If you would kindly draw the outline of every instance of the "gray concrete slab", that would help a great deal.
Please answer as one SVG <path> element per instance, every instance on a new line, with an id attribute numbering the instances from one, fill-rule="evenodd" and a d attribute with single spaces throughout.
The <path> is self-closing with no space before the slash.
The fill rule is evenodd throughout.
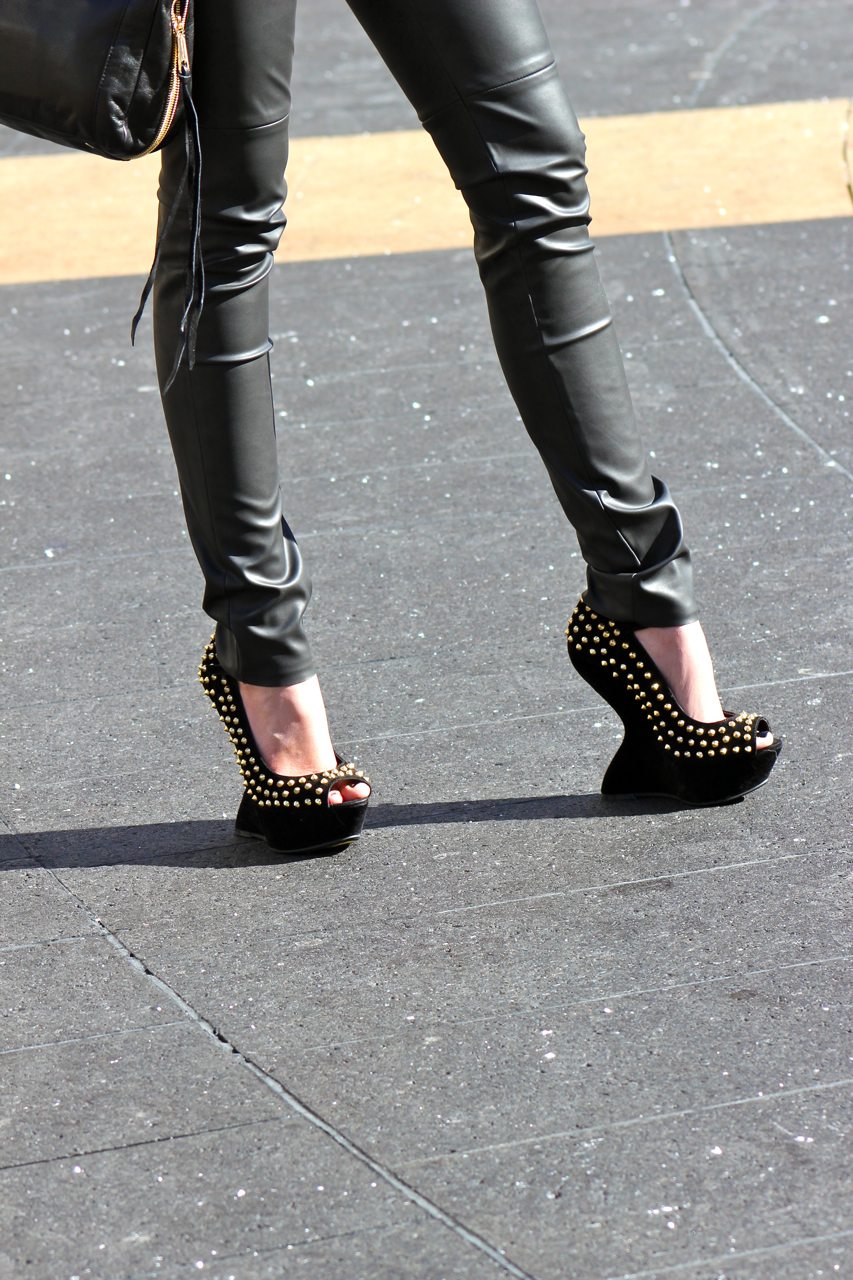
<path id="1" fill-rule="evenodd" d="M 8 846 L 0 837 L 0 872 L 2 876 L 5 927 L 0 945 L 0 964 L 5 968 L 5 952 L 93 936 L 93 926 L 85 911 L 59 886 L 51 875 L 34 864 L 19 842 L 12 842 L 12 857 L 7 857 Z M 33 957 L 20 956 L 21 961 L 27 967 Z M 13 956 L 8 963 L 15 968 L 16 961 Z"/>
<path id="2" fill-rule="evenodd" d="M 0 1081 L 9 1117 L 5 1126 L 0 1169 L 24 1168 L 83 1154 L 173 1140 L 177 1136 L 230 1130 L 267 1120 L 280 1121 L 281 1104 L 229 1056 L 223 1066 L 221 1049 L 184 1019 L 177 1020 L 172 1009 L 173 1022 L 115 1033 L 92 1033 L 76 1040 L 27 1047 L 0 1055 Z"/>
<path id="3" fill-rule="evenodd" d="M 736 362 L 778 407 L 850 474 L 853 458 L 850 445 L 853 398 L 853 366 L 848 343 L 853 305 L 853 223 L 849 219 L 820 224 L 795 224 L 711 232 L 680 233 L 672 237 L 686 285 L 699 308 Z M 784 263 L 784 271 L 773 270 L 772 263 Z"/>
<path id="4" fill-rule="evenodd" d="M 452 334 L 417 348 L 417 366 L 407 368 L 402 344 L 364 339 L 389 399 L 384 415 L 372 371 L 353 359 L 343 367 L 338 353 L 326 373 L 312 361 L 303 375 L 291 376 L 285 350 L 277 383 L 281 412 L 282 459 L 289 504 L 301 516 L 299 487 L 304 485 L 313 523 L 297 522 L 303 537 L 310 536 L 318 514 L 328 520 L 345 508 L 359 513 L 344 526 L 356 533 L 362 512 L 370 517 L 377 457 L 388 467 L 409 467 L 419 502 L 403 492 L 398 501 L 412 511 L 427 503 L 430 460 L 454 462 L 458 456 L 489 459 L 486 480 L 502 468 L 531 479 L 524 492 L 536 503 L 547 502 L 532 449 L 516 424 L 494 362 L 459 360 Z M 75 428 L 51 437 L 51 449 L 32 458 L 34 405 L 56 380 L 43 371 L 28 406 L 16 408 L 21 447 L 10 454 L 4 490 L 9 534 L 16 549 L 21 538 L 33 562 L 100 549 L 161 549 L 175 544 L 180 513 L 175 496 L 175 478 L 149 381 L 140 382 L 142 408 L 127 410 L 126 401 L 97 399 L 85 414 L 75 405 Z M 686 300 L 655 299 L 653 284 L 667 268 L 655 237 L 656 252 L 647 254 L 642 297 L 679 319 L 674 330 L 685 337 L 667 339 L 667 329 L 629 322 L 624 338 L 629 371 L 646 434 L 677 491 L 690 500 L 685 484 L 719 478 L 720 456 L 728 452 L 738 472 L 784 477 L 825 465 L 820 448 L 843 457 L 843 440 L 835 444 L 848 419 L 843 389 L 830 392 L 837 413 L 832 431 L 822 432 L 829 410 L 822 407 L 816 421 L 800 427 L 814 438 L 812 446 L 767 403 L 756 405 L 756 387 L 747 388 L 722 352 L 708 347 Z M 355 315 L 342 314 L 333 270 L 318 278 L 329 290 L 318 298 L 316 271 L 305 266 L 284 271 L 288 282 L 279 292 L 280 307 L 299 312 L 299 294 L 313 294 L 319 316 L 330 310 L 342 333 L 355 324 Z M 811 347 L 800 345 L 800 359 L 814 370 L 820 352 L 843 373 L 843 323 L 833 331 L 810 324 L 817 334 Z M 488 341 L 478 288 L 470 279 L 459 309 L 464 328 L 474 325 L 481 346 Z M 436 255 L 420 255 L 405 268 L 421 283 L 431 282 Z M 376 263 L 357 263 L 356 288 L 343 296 L 355 309 Z M 55 309 L 54 286 L 45 286 L 32 324 L 38 329 Z M 59 478 L 70 466 L 76 481 L 77 512 L 70 514 Z M 387 420 L 388 434 L 366 445 L 366 411 Z M 93 356 L 98 386 L 115 361 L 97 341 Z M 758 368 L 756 386 L 788 410 L 769 373 Z M 754 344 L 761 359 L 783 364 L 781 351 L 762 340 Z M 97 460 L 108 463 L 116 479 L 107 492 L 98 482 Z M 349 504 L 340 482 L 363 485 L 358 505 Z M 708 457 L 677 446 L 683 437 L 686 446 L 702 433 Z M 305 335 L 314 350 L 324 345 L 330 327 Z M 503 506 L 503 497 L 489 482 L 477 492 Z M 115 310 L 122 306 L 116 282 L 104 286 Z M 757 268 L 772 279 L 766 259 L 777 250 L 772 240 Z M 466 407 L 465 431 L 461 436 L 457 419 L 460 400 Z M 423 324 L 439 297 L 426 300 Z M 19 364 L 13 360 L 5 368 L 19 378 Z M 748 417 L 752 439 L 744 440 L 743 423 Z M 639 295 L 621 305 L 628 315 Z M 471 489 L 463 472 L 459 482 L 467 495 Z M 328 423 L 317 436 L 309 425 Z M 9 327 L 14 334 L 21 323 L 19 315 Z M 826 254 L 838 256 L 829 241 Z M 441 504 L 431 516 L 442 519 Z"/>
<path id="5" fill-rule="evenodd" d="M 143 1026 L 156 1027 L 174 1020 L 174 1010 L 159 1000 L 157 991 L 131 970 L 102 937 L 71 937 L 54 942 L 4 950 L 2 954 L 3 1030 L 3 1049 L 18 1049 L 62 1040 L 83 1038 L 92 1033 L 133 1029 Z"/>
<path id="6" fill-rule="evenodd" d="M 287 1249 L 344 1238 L 397 1227 L 414 1226 L 419 1212 L 355 1161 L 346 1162 L 338 1148 L 297 1119 L 282 1115 L 281 1119 L 78 1157 L 0 1174 L 5 1225 L 0 1246 L 0 1264 L 11 1276 L 26 1268 L 30 1274 L 48 1276 L 131 1277 L 235 1272 L 242 1279 L 240 1260 L 245 1257 L 251 1267 L 267 1256 L 289 1275 Z M 220 1258 L 231 1266 L 222 1272 Z"/>
<path id="7" fill-rule="evenodd" d="M 162 613 L 171 623 L 183 609 L 194 575 L 160 423 L 148 407 L 140 441 L 130 436 L 116 448 L 113 423 L 117 407 L 111 400 L 104 415 L 81 415 L 74 430 L 45 450 L 13 450 L 5 515 L 15 559 L 9 567 L 12 627 L 5 646 L 21 639 L 25 659 L 11 667 L 28 687 L 34 645 L 15 600 L 25 599 L 44 576 L 21 580 L 32 569 L 54 570 L 84 560 L 121 561 L 122 582 L 102 571 L 105 600 L 91 582 L 81 592 L 82 606 L 101 627 L 115 628 L 117 613 L 138 609 L 140 591 L 157 590 Z M 507 506 L 530 527 L 532 511 L 550 523 L 554 546 L 571 547 L 572 538 L 558 530 L 553 502 L 532 449 L 506 413 L 480 420 L 469 415 L 463 437 L 448 412 L 430 414 L 428 452 L 410 456 L 412 434 L 391 415 L 386 434 L 372 425 L 369 447 L 364 434 L 369 420 L 360 418 L 357 437 L 341 430 L 341 420 L 321 426 L 324 449 L 319 455 L 313 432 L 285 424 L 282 443 L 287 498 L 308 554 L 343 563 L 354 553 L 351 543 L 321 550 L 312 546 L 314 537 L 338 529 L 365 544 L 370 533 L 384 533 L 393 545 L 410 532 L 412 518 L 426 520 L 446 542 L 449 522 L 470 521 L 470 515 L 492 516 L 489 502 Z M 638 401 L 652 422 L 666 412 L 667 430 L 652 452 L 691 512 L 695 505 L 701 572 L 706 560 L 700 532 L 713 529 L 720 503 L 707 512 L 702 502 L 730 497 L 729 485 L 759 479 L 775 483 L 778 502 L 798 474 L 819 477 L 827 472 L 823 460 L 765 405 L 755 409 L 754 396 L 718 356 L 695 339 L 675 350 L 665 343 L 629 362 Z M 62 587 L 46 591 L 57 611 L 50 630 L 73 628 L 83 648 L 82 616 L 70 623 Z M 731 546 L 742 535 L 754 542 L 756 525 L 721 518 L 717 532 Z M 671 371 L 682 370 L 680 381 L 701 380 L 710 362 L 721 385 L 701 390 L 673 384 Z M 832 519 L 844 527 L 846 495 L 833 484 L 826 491 Z M 116 471 L 116 485 L 100 486 L 91 461 L 100 456 Z M 76 506 L 70 512 L 59 478 L 73 476 Z M 454 384 L 462 375 L 439 364 L 432 378 Z M 350 400 L 333 378 L 327 389 L 344 406 Z M 736 504 L 763 496 L 739 484 Z M 458 566 L 452 554 L 438 562 L 443 573 Z M 404 505 L 410 521 L 388 524 Z M 126 587 L 129 599 L 116 605 L 112 593 Z M 360 382 L 356 365 L 344 377 L 347 385 Z M 508 504 L 505 486 L 523 478 Z M 484 373 L 470 369 L 471 394 Z M 469 510 L 471 488 L 484 506 Z M 499 563 L 503 549 L 496 538 L 491 556 Z M 751 433 L 745 440 L 741 422 L 749 416 Z M 468 547 L 471 529 L 461 528 L 459 537 Z M 187 575 L 178 585 L 169 580 L 173 571 Z M 789 511 L 799 515 L 799 488 Z M 788 532 L 776 518 L 773 535 Z M 421 261 L 421 276 L 428 278 L 428 262 Z M 694 449 L 698 432 L 705 448 Z M 478 468 L 489 484 L 479 485 Z M 146 633 L 135 643 L 151 644 Z M 523 572 L 535 571 L 535 557 Z M 91 680 L 88 661 L 82 679 Z M 470 313 L 479 304 L 470 297 Z"/>
<path id="8" fill-rule="evenodd" d="M 697 1267 L 680 1268 L 677 1274 L 687 1280 L 715 1280 L 721 1273 L 728 1280 L 750 1280 L 758 1274 L 772 1275 L 774 1280 L 815 1280 L 845 1273 L 853 1260 L 853 1241 L 849 1232 L 843 1231 L 819 1240 L 812 1240 L 796 1244 L 746 1250 L 738 1256 L 730 1251 Z"/>
<path id="9" fill-rule="evenodd" d="M 353 992 L 351 1025 L 331 1033 L 308 1018 L 273 1033 L 281 1048 L 254 1047 L 253 1055 L 316 1107 L 334 1107 L 338 1121 L 367 1148 L 392 1165 L 527 1139 L 558 1130 L 587 1129 L 661 1116 L 684 1107 L 736 1105 L 745 1097 L 779 1088 L 796 1089 L 849 1076 L 849 1058 L 839 1036 L 848 986 L 849 957 L 808 966 L 708 979 L 614 995 L 580 996 L 585 984 L 579 973 L 575 1005 L 561 1008 L 556 992 L 549 993 L 550 1007 L 521 1010 L 523 999 L 501 991 L 491 977 L 487 951 L 481 980 L 494 994 L 491 1015 L 466 1019 L 431 1003 L 428 980 L 418 992 L 403 977 L 408 1013 L 399 1017 L 396 1030 L 378 1035 L 360 1023 Z M 238 1043 L 248 1035 L 244 1030 L 233 1033 Z M 567 954 L 565 972 L 575 967 Z M 430 946 L 423 961 L 430 966 Z"/>
<path id="10" fill-rule="evenodd" d="M 364 1276 L 376 1280 L 398 1280 L 403 1267 L 408 1275 L 428 1276 L 437 1280 L 450 1280 L 461 1275 L 467 1280 L 498 1280 L 505 1271 L 491 1260 L 479 1257 L 472 1249 L 456 1239 L 443 1227 L 427 1220 L 415 1227 L 396 1226 L 369 1228 L 318 1241 L 294 1242 L 264 1252 L 253 1250 L 216 1265 L 207 1264 L 204 1271 L 215 1280 L 278 1280 L 279 1276 L 322 1275 L 347 1277 Z M 187 1274 L 197 1275 L 197 1270 L 187 1268 Z"/>
<path id="11" fill-rule="evenodd" d="M 625 846 L 614 831 L 605 843 L 591 824 L 540 822 L 531 833 L 511 819 L 500 823 L 499 858 L 488 827 L 414 830 L 402 846 L 397 832 L 373 833 L 374 859 L 362 891 L 352 888 L 352 911 L 332 917 L 320 906 L 342 876 L 348 884 L 367 853 L 346 855 L 355 865 L 317 863 L 313 873 L 272 863 L 248 876 L 240 904 L 221 892 L 226 872 L 134 873 L 134 894 L 108 915 L 110 927 L 190 1002 L 212 1011 L 215 1022 L 259 1052 L 366 1039 L 406 1030 L 406 1020 L 460 1022 L 521 1010 L 558 1009 L 579 999 L 709 980 L 717 975 L 767 969 L 847 954 L 843 853 L 807 854 L 794 844 L 751 855 L 749 834 L 728 830 L 725 851 L 709 862 L 708 846 L 689 847 L 688 861 L 655 863 L 648 857 L 626 867 Z M 109 884 L 109 875 L 69 870 L 62 876 L 97 901 L 97 881 Z M 169 882 L 200 887 L 167 913 L 158 899 Z M 230 932 L 252 941 L 239 957 L 220 958 Z M 199 938 L 190 902 L 204 895 L 206 932 Z M 390 911 L 386 895 L 377 902 L 376 880 L 382 873 L 394 889 Z"/>
<path id="12" fill-rule="evenodd" d="M 48 806 L 37 783 L 24 779 L 11 810 L 17 823 L 36 828 L 26 845 L 48 851 L 53 865 L 89 865 L 116 860 L 144 861 L 152 819 L 166 804 L 171 821 L 202 823 L 198 837 L 178 826 L 178 849 L 221 842 L 228 828 L 218 822 L 234 812 L 240 783 L 220 727 L 213 717 L 199 719 L 191 688 L 186 695 L 186 711 L 176 715 L 161 697 L 155 719 L 121 702 L 99 708 L 88 729 L 94 738 L 122 713 L 128 725 L 127 738 L 110 738 L 117 755 L 99 775 L 84 771 L 55 783 Z M 401 821 L 428 821 L 448 803 L 469 801 L 473 817 L 494 798 L 556 797 L 556 817 L 580 805 L 580 814 L 600 825 L 606 811 L 596 793 L 602 770 L 620 740 L 614 717 L 593 705 L 580 687 L 579 711 L 555 710 L 496 717 L 475 707 L 464 719 L 418 727 L 416 718 L 396 729 L 378 720 L 360 728 L 344 704 L 335 718 L 341 740 L 376 774 L 380 803 L 397 804 L 415 801 L 424 806 Z M 752 825 L 763 842 L 790 837 L 844 843 L 846 756 L 835 740 L 849 702 L 849 681 L 806 676 L 734 692 L 729 701 L 763 706 L 790 741 L 779 771 L 790 782 L 729 813 L 694 813 L 666 819 L 688 824 L 696 833 L 729 829 L 731 823 Z M 616 826 L 625 839 L 638 839 L 646 819 L 641 808 L 633 827 L 627 810 Z M 171 846 L 169 833 L 154 821 L 150 839 L 152 855 Z M 394 681 L 394 665 L 389 663 L 382 679 L 363 683 L 377 697 Z M 152 745 L 157 734 L 168 735 L 170 728 L 182 738 L 155 758 Z M 152 736 L 147 759 L 137 759 L 144 750 L 143 717 Z M 460 674 L 458 699 L 468 684 L 465 673 Z M 42 712 L 34 707 L 31 722 L 36 727 Z M 89 854 L 89 827 L 97 828 Z M 801 744 L 806 736 L 814 751 L 806 752 Z M 139 724 L 139 747 L 131 745 Z M 455 820 L 466 821 L 464 809 Z"/>
<path id="13" fill-rule="evenodd" d="M 531 1138 L 516 1145 L 496 1143 L 492 1150 L 406 1165 L 405 1171 L 446 1204 L 466 1206 L 477 1228 L 503 1244 L 522 1265 L 533 1266 L 541 1276 L 556 1277 L 571 1274 L 581 1280 L 667 1275 L 704 1266 L 704 1275 L 727 1274 L 725 1257 L 767 1248 L 775 1252 L 747 1264 L 746 1275 L 772 1276 L 777 1259 L 784 1263 L 787 1243 L 819 1250 L 822 1238 L 847 1230 L 851 1175 L 845 1153 L 843 1097 L 850 1085 L 791 1097 L 757 1098 L 740 1107 L 690 1111 L 672 1119 Z M 787 1191 L 793 1179 L 802 1191 L 793 1201 Z"/>
<path id="14" fill-rule="evenodd" d="M 447 803 L 471 805 L 454 812 L 454 824 L 493 816 L 492 800 L 512 803 L 531 798 L 530 818 L 540 814 L 538 796 L 554 802 L 542 816 L 589 818 L 595 831 L 610 832 L 603 820 L 610 811 L 596 793 L 602 772 L 620 737 L 615 719 L 587 697 L 577 709 L 514 715 L 499 720 L 474 708 L 464 720 L 418 728 L 416 722 L 396 729 L 375 720 L 369 733 L 343 705 L 335 718 L 343 745 L 355 752 L 376 776 L 379 795 L 371 817 L 374 825 L 421 825 L 439 820 Z M 198 694 L 186 691 L 186 712 L 175 715 L 161 697 L 151 734 L 181 733 L 180 741 L 154 758 L 137 763 L 130 734 L 122 753 L 101 775 L 84 772 L 55 784 L 48 807 L 37 784 L 23 782 L 12 811 L 18 824 L 37 828 L 25 844 L 48 855 L 53 866 L 92 866 L 119 861 L 140 864 L 176 846 L 182 858 L 189 847 L 214 848 L 228 835 L 226 817 L 235 811 L 240 782 L 218 722 L 191 709 Z M 837 741 L 837 725 L 844 722 L 849 702 L 849 680 L 803 676 L 735 692 L 730 701 L 763 705 L 790 740 L 779 770 L 786 783 L 733 810 L 661 814 L 663 825 L 683 840 L 685 826 L 697 838 L 708 832 L 752 831 L 763 844 L 788 837 L 843 847 L 848 813 L 846 754 Z M 613 830 L 627 847 L 642 837 L 649 815 L 630 807 L 619 811 Z M 120 703 L 101 708 L 89 731 L 113 722 Z M 375 697 L 395 680 L 391 663 L 382 681 L 364 684 Z M 165 804 L 177 830 L 172 837 L 166 826 L 150 820 Z M 141 713 L 128 706 L 124 712 L 130 730 L 142 721 Z M 249 846 L 244 857 L 251 861 L 255 846 Z M 37 824 L 31 817 L 40 802 Z M 81 824 L 81 806 L 89 820 Z M 31 723 L 40 722 L 37 707 Z M 379 806 L 392 806 L 386 815 Z"/>
<path id="15" fill-rule="evenodd" d="M 458 493 L 456 511 L 445 518 L 442 546 L 382 527 L 351 545 L 326 536 L 306 537 L 319 584 L 310 620 L 321 666 L 330 684 L 334 722 L 341 738 L 368 740 L 385 731 L 415 735 L 469 722 L 498 724 L 508 718 L 556 714 L 594 705 L 585 687 L 569 672 L 561 630 L 580 580 L 569 590 L 548 533 L 562 536 L 555 517 L 540 527 L 528 520 L 497 531 L 484 514 L 473 528 L 464 515 L 464 496 Z M 121 580 L 103 566 L 52 566 L 20 573 L 7 615 L 15 628 L 2 647 L 16 715 L 5 812 L 28 828 L 56 826 L 52 807 L 66 789 L 84 786 L 109 826 L 111 811 L 137 823 L 167 820 L 162 783 L 141 786 L 140 773 L 160 761 L 165 744 L 177 795 L 191 799 L 184 815 L 202 817 L 192 797 L 210 798 L 236 778 L 217 725 L 193 682 L 195 664 L 207 630 L 194 614 L 197 585 L 188 552 L 176 580 L 138 560 L 121 561 Z M 696 496 L 691 524 L 708 531 L 696 544 L 703 594 L 716 608 L 709 623 L 722 684 L 727 689 L 847 671 L 845 599 L 834 588 L 833 566 L 845 546 L 847 510 L 838 478 L 802 487 L 796 499 L 771 481 L 732 492 Z M 38 726 L 57 691 L 65 699 L 52 713 L 56 744 L 79 763 L 63 769 L 46 796 L 38 767 L 43 750 Z M 732 693 L 732 699 L 775 709 L 774 692 Z M 432 600 L 431 582 L 456 574 L 454 593 Z M 40 600 L 38 616 L 28 606 L 43 582 L 66 584 Z M 736 578 L 744 608 L 722 621 Z M 348 594 L 354 571 L 366 584 L 357 605 Z M 802 611 L 799 601 L 813 597 L 818 615 Z M 755 528 L 767 528 L 759 545 L 748 546 Z M 213 751 L 217 772 L 210 776 L 204 753 Z M 471 606 L 459 609 L 455 593 L 464 593 Z M 364 690 L 364 704 L 352 682 L 353 671 Z M 68 616 L 67 600 L 79 601 L 75 617 Z M 749 509 L 751 519 L 731 519 Z"/>

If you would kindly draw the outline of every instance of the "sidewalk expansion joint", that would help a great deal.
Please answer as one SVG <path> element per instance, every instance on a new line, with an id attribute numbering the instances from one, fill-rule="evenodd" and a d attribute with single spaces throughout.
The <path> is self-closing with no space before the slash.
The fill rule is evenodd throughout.
<path id="1" fill-rule="evenodd" d="M 688 304 L 706 336 L 736 375 L 769 407 L 785 426 L 816 453 L 826 468 L 836 471 L 853 481 L 853 473 L 840 463 L 787 412 L 747 368 L 723 338 L 691 288 L 678 254 L 672 232 L 666 231 L 663 235 L 665 249 L 672 269 L 684 292 Z"/>
<path id="2" fill-rule="evenodd" d="M 461 720 L 419 729 L 362 735 L 344 741 L 344 746 L 348 742 L 364 743 L 418 738 L 437 735 L 447 736 L 476 729 L 500 727 L 511 724 L 550 719 L 561 719 L 579 715 L 601 713 L 601 707 L 600 703 L 551 710 L 540 709 L 533 712 L 502 716 L 484 720 Z M 734 693 L 775 688 L 779 686 L 815 681 L 848 678 L 853 674 L 853 670 L 844 670 L 836 672 L 810 672 L 789 677 L 770 679 L 737 685 L 726 685 L 726 692 Z"/>

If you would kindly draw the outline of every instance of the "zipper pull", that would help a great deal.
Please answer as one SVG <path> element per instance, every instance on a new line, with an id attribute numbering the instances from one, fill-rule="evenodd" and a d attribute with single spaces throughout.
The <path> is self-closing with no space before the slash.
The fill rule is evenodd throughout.
<path id="1" fill-rule="evenodd" d="M 187 75 L 190 71 L 190 62 L 188 46 L 186 36 L 186 25 L 185 18 L 180 9 L 180 0 L 175 0 L 172 10 L 171 21 L 173 31 L 177 46 L 178 69 L 181 73 Z"/>

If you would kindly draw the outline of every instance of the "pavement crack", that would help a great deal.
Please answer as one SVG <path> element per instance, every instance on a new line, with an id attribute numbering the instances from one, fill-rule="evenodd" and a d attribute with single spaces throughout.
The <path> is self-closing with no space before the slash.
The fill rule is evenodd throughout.
<path id="1" fill-rule="evenodd" d="M 283 1252 L 292 1255 L 297 1251 L 341 1241 L 362 1239 L 367 1236 L 379 1234 L 392 1234 L 400 1229 L 400 1223 L 390 1222 L 358 1227 L 345 1231 L 328 1233 L 268 1246 L 255 1246 L 249 1251 L 225 1253 L 217 1252 L 215 1256 L 216 1266 L 231 1266 L 242 1262 L 261 1258 L 268 1259 Z M 121 1280 L 163 1280 L 163 1272 L 159 1269 L 133 1273 Z M 187 1260 L 175 1264 L 189 1270 L 197 1268 L 197 1263 Z"/>
<path id="2" fill-rule="evenodd" d="M 742 381 L 769 407 L 785 426 L 816 453 L 826 467 L 834 469 L 853 481 L 853 473 L 841 464 L 790 415 L 787 411 L 767 390 L 750 371 L 727 343 L 694 293 L 678 255 L 672 231 L 665 231 L 663 237 L 668 260 L 684 292 L 689 306 L 709 340 L 737 376 Z"/>
<path id="3" fill-rule="evenodd" d="M 356 744 L 360 747 L 367 743 L 413 739 L 437 735 L 447 737 L 472 730 L 498 728 L 523 722 L 552 719 L 565 719 L 575 715 L 601 714 L 601 703 L 552 710 L 542 709 L 533 712 L 503 716 L 485 720 L 462 720 L 411 730 L 356 735 L 343 741 L 343 745 Z M 847 678 L 853 674 L 853 670 L 844 670 L 835 672 L 812 672 L 736 685 L 726 684 L 725 691 L 730 694 L 743 691 L 768 689 L 787 684 L 797 684 L 811 681 Z"/>

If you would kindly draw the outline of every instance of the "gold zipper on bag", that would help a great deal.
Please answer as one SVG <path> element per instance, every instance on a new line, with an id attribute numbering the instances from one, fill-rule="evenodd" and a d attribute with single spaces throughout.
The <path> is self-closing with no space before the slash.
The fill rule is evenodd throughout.
<path id="1" fill-rule="evenodd" d="M 182 9 L 180 0 L 173 0 L 170 19 L 173 39 L 172 66 L 168 98 L 162 119 L 154 139 L 146 149 L 131 158 L 138 159 L 149 155 L 159 148 L 167 136 L 176 116 L 181 96 L 181 87 L 180 76 L 182 72 L 188 72 L 190 68 L 189 52 L 186 34 L 186 24 L 189 12 L 190 0 L 186 0 Z"/>

